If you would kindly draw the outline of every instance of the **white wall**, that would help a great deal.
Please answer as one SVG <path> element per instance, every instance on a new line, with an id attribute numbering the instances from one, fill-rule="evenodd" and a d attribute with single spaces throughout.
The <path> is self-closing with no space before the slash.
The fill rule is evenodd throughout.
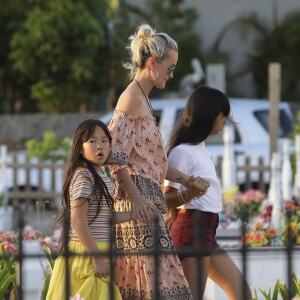
<path id="1" fill-rule="evenodd" d="M 254 253 L 252 252 L 247 254 L 247 280 L 252 292 L 256 289 L 258 294 L 258 299 L 261 300 L 265 299 L 259 290 L 259 288 L 268 292 L 271 287 L 272 293 L 276 282 L 279 279 L 281 283 L 288 284 L 287 273 L 287 255 L 283 247 L 280 252 L 278 247 L 276 252 L 271 247 L 263 249 L 268 251 Z M 205 300 L 224 300 L 228 299 L 222 289 L 216 285 L 210 280 L 208 280 L 205 293 Z M 299 279 L 300 273 L 300 258 L 299 249 L 293 251 L 292 262 L 292 270 Z M 229 254 L 241 271 L 242 269 L 242 256 L 238 253 L 229 253 Z M 282 299 L 279 295 L 278 299 Z"/>

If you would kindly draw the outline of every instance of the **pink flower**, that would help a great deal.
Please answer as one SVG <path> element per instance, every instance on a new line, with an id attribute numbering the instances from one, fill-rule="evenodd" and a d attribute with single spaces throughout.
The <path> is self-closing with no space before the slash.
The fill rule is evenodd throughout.
<path id="1" fill-rule="evenodd" d="M 3 244 L 5 249 L 8 253 L 15 254 L 17 253 L 17 249 L 15 245 L 7 241 L 6 240 Z"/>
<path id="2" fill-rule="evenodd" d="M 51 239 L 53 238 L 49 237 L 47 237 L 42 240 L 40 240 L 42 249 L 45 250 L 45 248 L 49 248 L 51 251 L 52 252 L 57 250 L 58 243 L 55 241 Z"/>
<path id="3" fill-rule="evenodd" d="M 247 196 L 245 200 L 244 201 L 245 203 L 249 205 L 253 202 L 251 197 Z"/>
<path id="4" fill-rule="evenodd" d="M 55 231 L 54 229 L 53 236 L 54 241 L 55 240 L 59 240 L 60 237 L 62 232 L 62 229 L 56 229 Z"/>
<path id="5" fill-rule="evenodd" d="M 37 238 L 41 237 L 41 235 L 42 235 L 40 231 L 36 230 L 33 230 L 32 233 L 32 238 L 35 239 L 39 239 Z"/>
<path id="6" fill-rule="evenodd" d="M 3 239 L 4 240 L 12 242 L 15 240 L 15 232 L 13 231 L 8 231 L 6 233 L 5 231 L 2 235 Z"/>

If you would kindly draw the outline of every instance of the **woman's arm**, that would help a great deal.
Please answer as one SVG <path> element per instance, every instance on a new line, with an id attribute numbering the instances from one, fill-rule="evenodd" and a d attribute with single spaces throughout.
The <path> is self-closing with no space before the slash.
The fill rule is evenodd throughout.
<path id="1" fill-rule="evenodd" d="M 130 222 L 128 221 L 136 220 L 137 218 L 137 217 L 132 209 L 131 211 L 121 212 L 116 212 L 115 219 L 115 223 L 117 224 L 125 222 Z"/>
<path id="2" fill-rule="evenodd" d="M 109 273 L 109 269 L 105 260 L 104 256 L 95 256 L 95 254 L 100 253 L 99 249 L 94 238 L 93 237 L 87 222 L 87 214 L 89 203 L 88 199 L 80 198 L 76 200 L 76 206 L 72 207 L 71 216 L 71 220 L 77 235 L 80 241 L 83 245 L 88 253 L 92 258 L 93 265 L 94 271 L 96 277 L 106 277 Z"/>
<path id="3" fill-rule="evenodd" d="M 132 219 L 133 221 L 132 212 L 133 211 L 128 211 L 124 212 L 116 212 L 115 219 L 115 223 L 118 224 L 131 221 Z"/>
<path id="4" fill-rule="evenodd" d="M 127 170 L 128 169 L 124 168 L 117 171 L 114 175 L 119 184 L 121 189 L 128 195 L 131 200 L 133 208 L 133 213 L 141 222 L 146 223 L 153 223 L 156 211 L 156 206 L 150 201 L 141 194 L 129 175 Z"/>

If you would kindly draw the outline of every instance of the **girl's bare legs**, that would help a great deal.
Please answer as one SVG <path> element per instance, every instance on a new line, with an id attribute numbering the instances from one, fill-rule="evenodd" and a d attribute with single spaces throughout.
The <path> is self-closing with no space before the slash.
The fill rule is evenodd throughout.
<path id="1" fill-rule="evenodd" d="M 239 269 L 229 256 L 224 250 L 220 248 L 216 252 L 211 255 L 210 263 L 210 267 L 208 276 L 219 286 L 223 289 L 229 298 L 229 300 L 251 300 L 252 298 L 251 291 L 247 283 L 245 283 L 243 275 Z M 243 286 L 246 290 L 246 299 L 243 298 Z"/>
<path id="2" fill-rule="evenodd" d="M 205 257 L 201 257 L 200 260 L 200 266 L 199 263 L 199 259 L 194 257 L 188 257 L 184 259 L 183 258 L 182 264 L 183 270 L 192 292 L 193 299 L 202 299 L 203 297 L 204 292 L 210 267 L 210 258 L 211 257 L 207 256 Z M 198 273 L 199 272 L 200 277 L 199 279 Z"/>
<path id="3" fill-rule="evenodd" d="M 208 277 L 224 290 L 227 295 L 229 300 L 251 300 L 252 298 L 251 291 L 247 283 L 244 285 L 244 276 L 226 252 L 221 248 L 210 256 L 202 257 L 200 259 L 200 266 L 199 263 L 199 259 L 194 257 L 185 258 L 182 262 L 184 273 L 192 291 L 193 299 L 202 299 L 205 289 L 207 278 Z M 246 289 L 246 299 L 243 299 L 243 285 Z M 198 271 L 196 267 L 199 265 L 201 279 L 198 278 Z"/>

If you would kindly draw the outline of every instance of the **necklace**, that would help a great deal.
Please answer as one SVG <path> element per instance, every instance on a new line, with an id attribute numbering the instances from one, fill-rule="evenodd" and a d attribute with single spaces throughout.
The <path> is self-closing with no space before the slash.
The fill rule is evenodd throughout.
<path id="1" fill-rule="evenodd" d="M 138 85 L 143 94 L 146 99 L 151 112 L 153 117 L 154 117 L 155 120 L 154 114 L 153 110 L 152 105 L 149 99 L 146 95 L 139 82 L 135 79 L 133 79 Z"/>

